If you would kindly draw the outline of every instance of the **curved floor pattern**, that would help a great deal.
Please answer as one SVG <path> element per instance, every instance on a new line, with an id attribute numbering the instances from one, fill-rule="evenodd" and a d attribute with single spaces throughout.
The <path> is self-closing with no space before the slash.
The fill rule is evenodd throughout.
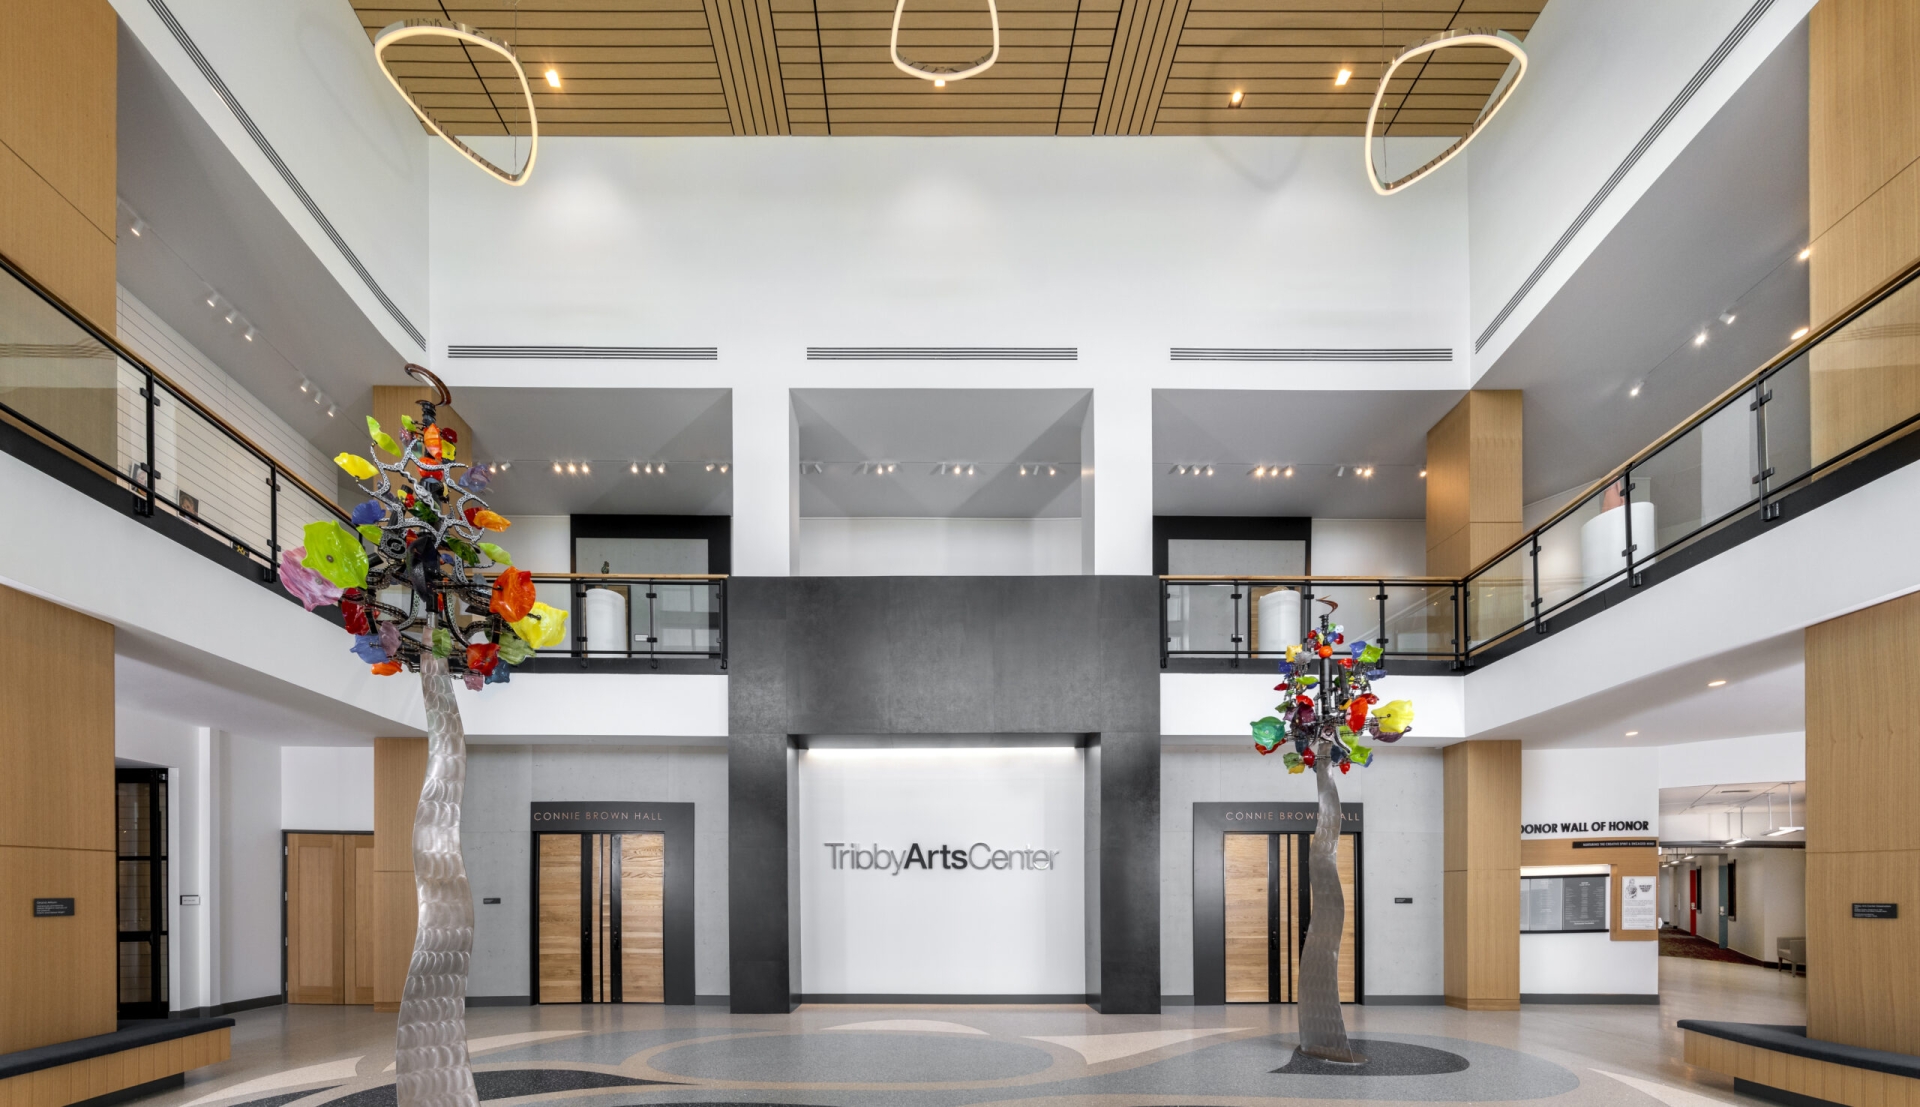
<path id="1" fill-rule="evenodd" d="M 1351 1039 L 1351 1046 L 1367 1059 L 1362 1064 L 1343 1064 L 1324 1060 L 1296 1051 L 1287 1064 L 1273 1071 L 1280 1074 L 1322 1076 L 1367 1077 L 1395 1077 L 1441 1075 L 1463 1071 L 1470 1067 L 1470 1062 L 1459 1054 L 1425 1046 L 1379 1039 L 1356 1039 Z"/>
<path id="2" fill-rule="evenodd" d="M 855 1031 L 821 1035 L 781 1035 L 739 1038 L 673 1047 L 653 1057 L 652 1067 L 662 1073 L 730 1082 L 777 1082 L 789 1084 L 928 1084 L 1001 1080 L 1044 1071 L 1054 1063 L 1052 1055 L 1036 1047 L 949 1034 L 906 1036 L 898 1032 L 878 1033 Z"/>

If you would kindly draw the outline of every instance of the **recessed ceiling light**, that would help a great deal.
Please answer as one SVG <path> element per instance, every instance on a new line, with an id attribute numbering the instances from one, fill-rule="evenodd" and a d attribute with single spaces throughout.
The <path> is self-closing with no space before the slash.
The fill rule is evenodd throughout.
<path id="1" fill-rule="evenodd" d="M 1283 476 L 1290 479 L 1294 474 L 1294 469 L 1290 465 L 1283 470 Z"/>
<path id="2" fill-rule="evenodd" d="M 1625 733 L 1625 737 L 1634 737 L 1639 735 L 1641 731 L 1635 730 L 1631 730 L 1626 732 Z"/>
<path id="3" fill-rule="evenodd" d="M 935 88 L 944 88 L 946 84 L 945 79 L 935 79 L 933 83 Z"/>
<path id="4" fill-rule="evenodd" d="M 1644 382 L 1636 381 L 1630 387 L 1627 395 L 1631 398 L 1637 397 L 1641 392 L 1644 386 Z"/>
<path id="5" fill-rule="evenodd" d="M 1057 467 L 1053 466 L 1048 466 L 1048 475 L 1051 476 L 1057 475 Z"/>
<path id="6" fill-rule="evenodd" d="M 1693 343 L 1696 347 L 1703 346 L 1708 340 L 1708 334 L 1704 331 L 1700 331 L 1694 338 Z"/>
<path id="7" fill-rule="evenodd" d="M 1708 682 L 1708 688 L 1715 688 L 1723 686 L 1728 682 L 1724 679 L 1719 679 Z"/>
<path id="8" fill-rule="evenodd" d="M 1801 261 L 1805 261 L 1810 257 L 1811 251 L 1811 246 L 1804 248 L 1797 254 L 1797 260 Z"/>
<path id="9" fill-rule="evenodd" d="M 557 474 L 563 472 L 561 463 L 557 462 L 553 462 L 553 471 Z"/>
<path id="10" fill-rule="evenodd" d="M 637 463 L 630 463 L 630 473 L 638 474 L 639 470 L 639 467 Z"/>
<path id="11" fill-rule="evenodd" d="M 1422 479 L 1426 478 L 1428 474 L 1428 470 L 1424 468 L 1419 470 L 1418 477 Z"/>
<path id="12" fill-rule="evenodd" d="M 1266 474 L 1266 470 L 1264 466 L 1259 466 L 1254 469 L 1251 475 L 1255 477 L 1264 477 Z"/>
<path id="13" fill-rule="evenodd" d="M 1210 465 L 1205 468 L 1205 475 L 1209 477 L 1214 476 L 1214 468 Z"/>
<path id="14" fill-rule="evenodd" d="M 546 70 L 544 75 L 547 82 L 552 88 L 559 88 L 561 84 L 560 78 L 556 69 L 550 68 Z"/>
<path id="15" fill-rule="evenodd" d="M 590 463 L 582 462 L 580 467 L 583 474 L 591 474 Z"/>
<path id="16" fill-rule="evenodd" d="M 1338 71 L 1333 83 L 1338 87 L 1345 86 L 1352 77 L 1352 70 L 1343 68 Z"/>
<path id="17" fill-rule="evenodd" d="M 578 471 L 578 466 L 574 463 L 567 463 L 567 473 L 577 475 Z"/>
<path id="18" fill-rule="evenodd" d="M 1234 90 L 1231 94 L 1229 100 L 1229 107 L 1236 108 L 1241 107 L 1244 99 L 1244 94 L 1242 90 Z"/>
<path id="19" fill-rule="evenodd" d="M 1802 326 L 1793 331 L 1790 336 L 1790 340 L 1798 340 L 1806 336 L 1809 332 L 1809 327 Z"/>

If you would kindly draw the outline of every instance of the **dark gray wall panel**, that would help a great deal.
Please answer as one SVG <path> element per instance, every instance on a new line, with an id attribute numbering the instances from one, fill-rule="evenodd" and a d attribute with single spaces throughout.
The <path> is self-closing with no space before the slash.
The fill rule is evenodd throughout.
<path id="1" fill-rule="evenodd" d="M 1064 577 L 734 578 L 730 583 L 730 820 L 733 1002 L 736 1012 L 787 1010 L 798 988 L 797 880 L 791 867 L 794 768 L 788 738 L 802 734 L 1097 734 L 1100 752 L 1089 759 L 1089 892 L 1090 990 L 1109 1013 L 1158 1011 L 1159 618 L 1154 578 Z"/>

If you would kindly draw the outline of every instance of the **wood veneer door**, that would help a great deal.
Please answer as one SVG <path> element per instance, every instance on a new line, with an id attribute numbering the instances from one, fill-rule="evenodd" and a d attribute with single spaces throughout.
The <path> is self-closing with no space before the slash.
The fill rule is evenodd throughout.
<path id="1" fill-rule="evenodd" d="M 1358 953 L 1356 941 L 1356 927 L 1358 916 L 1357 869 L 1354 834 L 1343 834 L 1339 837 L 1337 851 L 1337 868 L 1344 904 L 1344 922 L 1338 969 L 1338 981 L 1340 1000 L 1344 1003 L 1357 1002 L 1356 973 Z"/>
<path id="2" fill-rule="evenodd" d="M 341 1004 L 345 1001 L 346 935 L 346 858 L 342 834 L 291 834 L 287 840 L 287 991 L 289 1004 Z"/>
<path id="3" fill-rule="evenodd" d="M 347 879 L 344 883 L 348 894 L 345 915 L 345 1003 L 368 1006 L 374 1002 L 375 948 L 378 914 L 375 907 L 374 837 L 370 834 L 344 835 Z"/>
<path id="4" fill-rule="evenodd" d="M 665 847 L 663 834 L 623 834 L 619 836 L 620 849 L 619 895 L 621 910 L 619 923 L 621 988 L 621 1002 L 664 1003 L 664 901 Z"/>
<path id="5" fill-rule="evenodd" d="M 1269 1003 L 1274 947 L 1271 921 L 1273 880 L 1270 863 L 1270 834 L 1228 833 L 1224 836 L 1225 938 L 1226 1002 Z"/>
<path id="6" fill-rule="evenodd" d="M 582 908 L 582 848 L 585 836 L 569 834 L 538 834 L 538 896 L 537 913 L 538 985 L 537 1003 L 576 1003 L 582 1000 L 583 925 Z"/>

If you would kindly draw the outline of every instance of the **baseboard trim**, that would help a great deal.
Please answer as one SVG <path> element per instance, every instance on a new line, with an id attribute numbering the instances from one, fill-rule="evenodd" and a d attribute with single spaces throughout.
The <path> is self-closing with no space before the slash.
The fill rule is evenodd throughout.
<path id="1" fill-rule="evenodd" d="M 1444 996 L 1443 1001 L 1445 1006 L 1468 1011 L 1514 1011 L 1519 1009 L 1520 1003 L 1518 999 L 1493 999 Z"/>
<path id="2" fill-rule="evenodd" d="M 695 1006 L 719 1006 L 726 1007 L 731 1005 L 731 995 L 695 995 Z"/>
<path id="3" fill-rule="evenodd" d="M 1444 995 L 1393 994 L 1395 995 L 1367 995 L 1362 997 L 1362 1004 L 1368 1006 L 1444 1006 L 1446 1001 Z"/>
<path id="4" fill-rule="evenodd" d="M 466 999 L 466 1006 L 470 1008 L 477 1007 L 505 1007 L 530 1006 L 532 1002 L 531 997 L 527 995 L 475 996 L 469 995 Z"/>
<path id="5" fill-rule="evenodd" d="M 1657 1005 L 1661 1002 L 1658 994 L 1623 993 L 1619 994 L 1605 993 L 1523 994 L 1519 997 L 1522 1004 L 1565 1005 Z"/>
<path id="6" fill-rule="evenodd" d="M 172 1019 L 217 1017 L 238 1012 L 283 1005 L 286 1001 L 285 995 L 271 995 L 195 1008 L 171 1010 L 167 1017 Z"/>
<path id="7" fill-rule="evenodd" d="M 1179 1006 L 1195 1006 L 1194 997 L 1190 995 L 1161 995 L 1160 1000 L 1162 1007 Z"/>
<path id="8" fill-rule="evenodd" d="M 1842 1107 L 1835 1102 L 1762 1084 L 1736 1077 L 1733 1082 L 1735 1092 L 1788 1107 Z"/>
<path id="9" fill-rule="evenodd" d="M 161 1077 L 157 1079 L 73 1103 L 69 1107 L 110 1107 L 161 1092 L 183 1087 L 185 1082 L 185 1072 Z"/>
<path id="10" fill-rule="evenodd" d="M 1061 1004 L 1084 1005 L 1093 999 L 1085 994 L 921 994 L 861 993 L 857 994 L 803 994 L 798 998 L 804 1004 L 856 1004 L 877 1005 L 900 1004 L 950 1005 L 1024 1005 Z"/>

